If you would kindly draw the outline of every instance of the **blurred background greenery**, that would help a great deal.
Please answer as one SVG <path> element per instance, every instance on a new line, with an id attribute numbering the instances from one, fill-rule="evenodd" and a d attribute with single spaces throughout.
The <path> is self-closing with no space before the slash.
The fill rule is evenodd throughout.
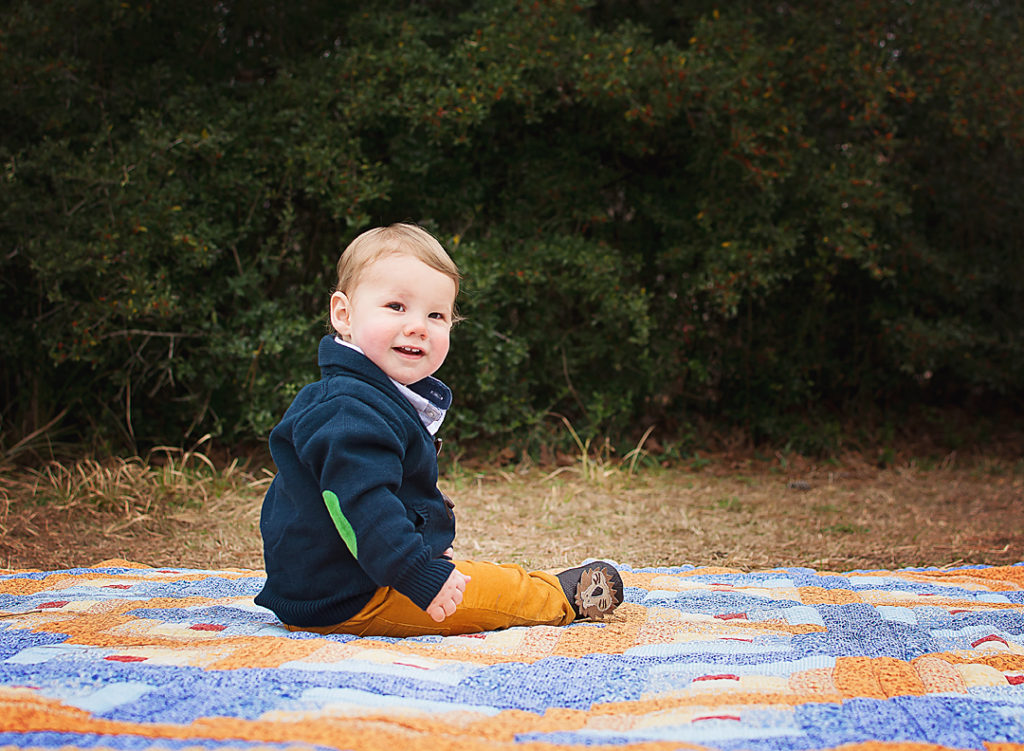
<path id="1" fill-rule="evenodd" d="M 241 1 L 13 0 L 0 11 L 0 232 L 0 412 L 4 452 L 53 438 L 114 452 L 193 443 L 208 434 L 237 445 L 265 437 L 299 387 L 317 376 L 315 357 L 338 253 L 360 230 L 401 219 L 421 223 L 437 235 L 467 276 L 451 356 L 440 373 L 458 397 L 446 440 L 538 446 L 571 423 L 580 437 L 608 436 L 629 446 L 650 426 L 683 445 L 697 422 L 740 427 L 752 438 L 805 451 L 834 451 L 852 422 L 890 432 L 911 413 L 929 415 L 954 404 L 979 420 L 1012 420 L 1024 413 L 1024 28 L 1018 8 L 998 0 L 836 0 L 814 3 L 685 0 Z"/>

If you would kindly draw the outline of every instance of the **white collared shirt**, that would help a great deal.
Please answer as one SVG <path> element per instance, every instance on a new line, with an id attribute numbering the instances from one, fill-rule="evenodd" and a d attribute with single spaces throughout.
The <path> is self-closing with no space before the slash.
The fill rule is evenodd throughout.
<path id="1" fill-rule="evenodd" d="M 446 416 L 446 410 L 439 407 L 428 399 L 415 392 L 407 386 L 389 377 L 392 382 L 414 407 L 421 421 L 431 435 L 436 435 Z M 360 347 L 344 340 L 336 334 L 334 340 L 338 343 L 366 355 Z"/>

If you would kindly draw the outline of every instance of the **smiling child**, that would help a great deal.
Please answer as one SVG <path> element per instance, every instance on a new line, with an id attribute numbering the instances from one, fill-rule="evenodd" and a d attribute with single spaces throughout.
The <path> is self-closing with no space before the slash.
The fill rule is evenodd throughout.
<path id="1" fill-rule="evenodd" d="M 455 264 L 434 237 L 416 225 L 396 224 L 363 232 L 340 255 L 337 287 L 330 300 L 330 320 L 334 333 L 323 338 L 319 347 L 320 380 L 302 389 L 271 434 L 270 446 L 278 471 L 266 495 L 261 520 L 267 580 L 255 603 L 271 609 L 292 630 L 386 636 L 469 633 L 521 625 L 565 625 L 578 618 L 603 618 L 623 601 L 623 580 L 611 564 L 600 560 L 555 574 L 478 561 L 454 560 L 455 522 L 452 503 L 439 489 L 435 437 L 453 400 L 450 389 L 433 375 L 447 357 L 461 277 Z"/>

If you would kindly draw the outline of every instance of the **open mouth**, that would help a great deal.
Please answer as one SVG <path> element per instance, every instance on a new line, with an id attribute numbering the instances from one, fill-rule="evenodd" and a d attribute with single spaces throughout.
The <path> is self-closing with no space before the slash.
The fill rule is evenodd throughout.
<path id="1" fill-rule="evenodd" d="M 417 348 L 411 347 L 395 347 L 394 350 L 401 354 L 409 356 L 421 356 L 424 354 L 423 350 Z"/>

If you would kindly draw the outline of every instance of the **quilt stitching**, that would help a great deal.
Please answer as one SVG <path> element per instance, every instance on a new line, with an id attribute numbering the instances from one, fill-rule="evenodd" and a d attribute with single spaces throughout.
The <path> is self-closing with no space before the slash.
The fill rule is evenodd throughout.
<path id="1" fill-rule="evenodd" d="M 187 748 L 307 747 L 377 749 L 569 749 L 583 746 L 646 749 L 693 748 L 778 750 L 873 748 L 1024 749 L 1024 566 L 835 573 L 795 567 L 751 572 L 709 568 L 622 569 L 626 601 L 607 622 L 526 628 L 457 637 L 371 638 L 291 633 L 251 600 L 264 582 L 261 571 L 154 568 L 114 560 L 91 568 L 52 572 L 0 571 L 0 745 L 29 748 Z"/>

